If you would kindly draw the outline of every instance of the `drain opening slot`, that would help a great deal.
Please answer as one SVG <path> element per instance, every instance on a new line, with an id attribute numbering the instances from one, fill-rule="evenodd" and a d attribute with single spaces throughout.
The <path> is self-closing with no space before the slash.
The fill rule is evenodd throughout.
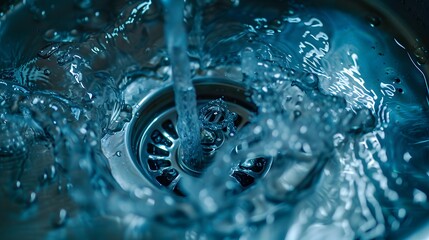
<path id="1" fill-rule="evenodd" d="M 129 129 L 131 138 L 132 149 L 143 175 L 156 187 L 167 189 L 180 196 L 185 196 L 180 187 L 181 175 L 185 174 L 197 177 L 199 176 L 182 166 L 179 160 L 180 143 L 176 128 L 177 122 L 177 113 L 174 107 L 174 94 L 172 88 L 166 88 L 144 99 L 138 110 L 138 118 L 133 119 L 132 125 Z M 256 113 L 256 108 L 253 104 L 248 102 L 244 89 L 239 83 L 227 80 L 211 80 L 194 81 L 196 87 L 199 111 L 206 106 L 208 111 L 203 120 L 209 126 L 207 131 L 203 129 L 201 135 L 207 134 L 203 137 L 202 146 L 205 156 L 209 159 L 213 159 L 217 149 L 221 148 L 225 140 L 233 136 L 236 128 L 237 132 L 248 123 L 251 116 Z M 243 160 L 236 168 L 232 169 L 230 176 L 236 180 L 243 189 L 250 187 L 258 179 L 264 176 L 269 169 L 271 159 L 262 157 Z M 223 99 L 229 111 L 210 104 L 210 100 Z"/>

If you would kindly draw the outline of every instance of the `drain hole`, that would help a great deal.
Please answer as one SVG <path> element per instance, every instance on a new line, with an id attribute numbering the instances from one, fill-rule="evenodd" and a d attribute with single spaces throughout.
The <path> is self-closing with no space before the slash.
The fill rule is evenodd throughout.
<path id="1" fill-rule="evenodd" d="M 152 132 L 151 137 L 152 141 L 156 144 L 159 144 L 170 147 L 172 146 L 172 142 L 165 137 L 159 130 L 156 130 Z"/>
<path id="2" fill-rule="evenodd" d="M 223 122 L 225 119 L 222 112 L 217 112 L 211 111 L 213 112 L 208 112 L 204 117 L 205 120 L 211 123 L 216 123 Z"/>
<path id="3" fill-rule="evenodd" d="M 169 156 L 169 152 L 161 149 L 162 148 L 160 148 L 156 146 L 151 143 L 148 143 L 147 146 L 147 152 L 152 155 L 159 156 L 165 156 L 165 157 Z"/>
<path id="4" fill-rule="evenodd" d="M 165 131 L 172 137 L 175 139 L 178 139 L 178 135 L 175 129 L 173 122 L 170 120 L 166 120 L 166 121 L 162 123 L 162 126 Z"/>
<path id="5" fill-rule="evenodd" d="M 238 128 L 243 121 L 243 117 L 241 115 L 237 114 L 236 117 L 236 119 L 234 121 L 234 126 Z"/>
<path id="6" fill-rule="evenodd" d="M 242 187 L 247 187 L 251 185 L 255 182 L 255 178 L 243 172 L 239 171 L 235 171 L 234 173 L 233 171 L 232 177 L 233 177 L 239 182 Z"/>
<path id="7" fill-rule="evenodd" d="M 241 164 L 240 163 L 240 168 L 247 170 L 249 170 L 256 173 L 260 173 L 264 170 L 267 163 L 267 161 L 265 158 L 261 157 L 253 159 L 251 159 L 247 160 Z"/>
<path id="8" fill-rule="evenodd" d="M 148 163 L 150 170 L 154 170 L 152 171 L 158 170 L 169 167 L 171 166 L 171 162 L 167 160 L 158 160 L 150 159 L 149 158 Z"/>
<path id="9" fill-rule="evenodd" d="M 185 197 L 186 196 L 183 192 L 180 187 L 180 184 L 178 184 L 174 187 L 173 192 L 179 196 Z"/>
<path id="10" fill-rule="evenodd" d="M 168 169 L 165 169 L 163 170 L 161 175 L 156 177 L 156 179 L 161 185 L 165 186 L 169 186 L 173 181 L 173 180 L 177 178 L 178 174 L 177 170 L 176 170 L 172 168 Z"/>
<path id="11" fill-rule="evenodd" d="M 170 191 L 178 196 L 185 196 L 187 192 L 180 188 L 180 176 L 199 177 L 201 173 L 184 164 L 185 160 L 181 158 L 182 148 L 177 130 L 177 113 L 174 106 L 173 89 L 169 87 L 141 103 L 141 107 L 137 110 L 142 113 L 140 118 L 134 118 L 130 129 L 132 140 L 136 141 L 131 147 L 133 152 L 137 151 L 137 162 L 145 177 L 156 187 Z M 248 124 L 256 112 L 256 107 L 249 101 L 244 93 L 245 89 L 239 83 L 222 80 L 218 83 L 209 80 L 204 82 L 197 91 L 199 112 L 198 119 L 201 125 L 200 132 L 200 145 L 203 151 L 203 158 L 200 168 L 204 169 L 215 161 L 217 152 L 224 144 L 226 140 L 235 137 L 236 132 Z M 273 159 L 262 155 L 258 155 L 251 158 L 246 158 L 240 152 L 262 141 L 260 134 L 251 138 L 250 146 L 237 145 L 235 149 L 231 149 L 231 157 L 239 158 L 240 162 L 228 171 L 228 175 L 235 184 L 233 191 L 237 194 L 254 184 L 268 172 Z M 138 131 L 133 130 L 135 125 Z M 236 94 L 239 89 L 240 94 Z M 247 103 L 242 105 L 237 103 Z"/>

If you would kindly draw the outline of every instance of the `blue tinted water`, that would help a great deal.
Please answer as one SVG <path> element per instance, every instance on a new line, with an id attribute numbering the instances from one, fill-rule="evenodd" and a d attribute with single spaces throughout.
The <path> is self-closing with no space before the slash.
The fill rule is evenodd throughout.
<path id="1" fill-rule="evenodd" d="M 107 158 L 123 158 L 126 154 L 116 150 L 116 144 L 103 146 L 101 138 L 122 133 L 123 125 L 136 115 L 135 109 L 139 101 L 150 93 L 171 83 L 175 71 L 171 67 L 173 60 L 165 45 L 162 4 L 154 1 L 116 2 L 105 8 L 106 2 L 86 1 L 45 4 L 28 1 L 20 7 L 29 11 L 20 13 L 19 6 L 2 16 L 0 42 L 0 155 L 1 189 L 0 206 L 2 214 L 1 234 L 6 237 L 22 237 L 29 231 L 37 238 L 93 237 L 142 238 L 187 238 L 298 239 L 313 238 L 369 239 L 399 236 L 423 222 L 427 215 L 428 147 L 428 113 L 426 76 L 411 49 L 406 48 L 400 37 L 384 33 L 383 16 L 374 16 L 370 19 L 333 9 L 313 8 L 306 5 L 250 2 L 208 1 L 202 13 L 189 2 L 185 4 L 184 14 L 189 46 L 189 66 L 184 55 L 177 55 L 183 68 L 190 68 L 188 80 L 197 77 L 217 77 L 240 81 L 246 85 L 249 98 L 257 104 L 260 113 L 219 152 L 214 163 L 199 180 L 183 185 L 189 197 L 185 199 L 156 190 L 151 184 L 137 183 L 135 188 L 123 190 L 112 176 Z M 274 158 L 271 170 L 265 177 L 240 194 L 234 192 L 237 186 L 228 175 L 240 159 L 262 155 Z M 236 148 L 242 149 L 234 156 L 229 153 Z"/>
<path id="2" fill-rule="evenodd" d="M 181 146 L 181 157 L 184 165 L 195 171 L 200 171 L 202 168 L 202 153 L 200 135 L 200 124 L 198 121 L 197 107 L 195 90 L 192 83 L 189 59 L 187 55 L 187 34 L 183 24 L 183 14 L 184 2 L 180 1 L 171 1 L 167 0 L 163 2 L 165 10 L 165 28 L 166 42 L 168 47 L 168 51 L 171 63 L 172 74 L 174 85 L 175 101 L 178 114 L 177 130 L 180 138 Z"/>

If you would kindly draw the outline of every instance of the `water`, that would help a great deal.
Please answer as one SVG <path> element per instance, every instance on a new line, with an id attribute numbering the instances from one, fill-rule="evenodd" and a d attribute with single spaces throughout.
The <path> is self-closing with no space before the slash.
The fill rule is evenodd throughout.
<path id="1" fill-rule="evenodd" d="M 5 14 L 1 22 L 0 140 L 1 202 L 2 221 L 0 227 L 3 237 L 22 237 L 29 231 L 37 238 L 93 237 L 142 238 L 186 238 L 296 239 L 333 237 L 343 239 L 396 237 L 413 230 L 427 218 L 428 142 L 427 82 L 419 58 L 400 41 L 398 36 L 386 34 L 382 16 L 359 17 L 366 13 L 352 14 L 329 8 L 314 8 L 307 5 L 251 2 L 208 1 L 203 12 L 189 2 L 184 5 L 185 28 L 188 32 L 189 58 L 190 78 L 204 77 L 232 79 L 245 84 L 248 96 L 258 107 L 258 115 L 226 142 L 216 155 L 214 162 L 199 179 L 183 179 L 184 198 L 159 190 L 146 182 L 137 182 L 133 188 L 124 190 L 112 176 L 107 158 L 123 160 L 127 153 L 118 149 L 121 144 L 104 146 L 102 140 L 111 135 L 120 136 L 132 117 L 137 117 L 136 108 L 143 97 L 172 83 L 173 61 L 165 46 L 162 4 L 154 1 L 116 2 L 105 8 L 106 2 L 77 1 L 43 4 L 33 0 L 25 4 L 32 14 Z M 230 175 L 239 165 L 241 160 L 258 156 L 270 157 L 274 160 L 268 174 L 243 191 Z M 16 31 L 19 24 L 24 22 L 30 28 L 39 30 Z M 62 5 L 75 11 L 61 11 Z"/>
<path id="2" fill-rule="evenodd" d="M 192 83 L 189 60 L 187 54 L 187 36 L 183 24 L 183 15 L 184 1 L 174 1 L 166 0 L 163 2 L 165 10 L 165 32 L 169 55 L 172 67 L 172 76 L 174 80 L 174 87 L 176 108 L 178 113 L 178 132 L 181 143 L 181 156 L 184 165 L 192 170 L 197 172 L 201 171 L 203 163 L 200 134 L 200 129 L 197 112 L 196 94 Z"/>

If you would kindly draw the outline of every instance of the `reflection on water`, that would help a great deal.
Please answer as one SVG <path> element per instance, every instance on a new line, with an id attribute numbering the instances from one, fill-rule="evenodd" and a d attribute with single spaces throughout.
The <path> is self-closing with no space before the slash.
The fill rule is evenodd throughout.
<path id="1" fill-rule="evenodd" d="M 383 33 L 383 17 L 360 18 L 334 9 L 321 9 L 299 4 L 271 2 L 207 1 L 203 4 L 186 3 L 184 15 L 188 33 L 190 65 L 192 77 L 212 77 L 229 79 L 245 83 L 250 100 L 257 104 L 259 114 L 218 152 L 214 164 L 197 180 L 184 179 L 183 189 L 188 197 L 182 198 L 143 183 L 136 183 L 136 188 L 123 190 L 112 177 L 107 159 L 124 157 L 115 145 L 102 146 L 102 138 L 114 134 L 123 134 L 123 128 L 136 114 L 137 103 L 150 93 L 171 84 L 171 67 L 164 41 L 162 5 L 155 1 L 113 1 L 109 3 L 84 0 L 58 2 L 26 1 L 1 14 L 0 59 L 0 134 L 1 234 L 5 237 L 59 237 L 176 238 L 244 238 L 292 239 L 333 237 L 349 239 L 362 238 L 393 237 L 416 227 L 428 213 L 427 203 L 429 166 L 426 162 L 429 144 L 426 76 L 420 71 L 422 59 L 409 52 L 396 37 Z M 273 157 L 273 163 L 267 175 L 242 192 L 237 191 L 237 183 L 229 176 L 241 159 L 260 155 Z M 229 154 L 235 147 L 241 149 L 234 155 Z"/>

